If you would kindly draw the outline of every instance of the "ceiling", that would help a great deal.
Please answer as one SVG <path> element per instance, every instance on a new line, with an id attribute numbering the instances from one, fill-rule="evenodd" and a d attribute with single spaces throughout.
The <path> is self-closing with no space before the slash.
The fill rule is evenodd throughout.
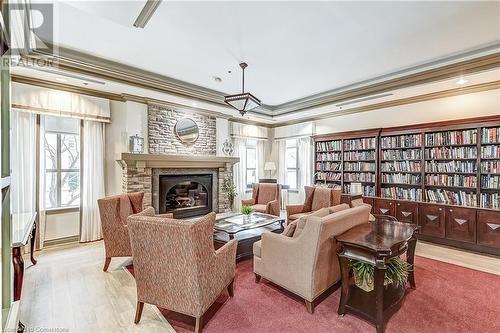
<path id="1" fill-rule="evenodd" d="M 53 40 L 55 44 L 210 89 L 229 94 L 240 92 L 241 86 L 241 73 L 237 63 L 244 61 L 249 64 L 246 74 L 246 87 L 266 105 L 277 106 L 306 97 L 327 92 L 455 55 L 500 43 L 500 2 L 251 2 L 188 2 L 163 1 L 145 29 L 136 29 L 132 25 L 146 1 L 57 1 L 55 5 L 55 31 Z M 214 76 L 222 77 L 222 82 L 215 82 Z"/>

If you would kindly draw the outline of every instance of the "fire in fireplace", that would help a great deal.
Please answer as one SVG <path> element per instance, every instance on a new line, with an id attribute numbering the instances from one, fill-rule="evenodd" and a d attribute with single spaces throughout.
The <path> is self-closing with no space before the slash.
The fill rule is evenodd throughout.
<path id="1" fill-rule="evenodd" d="M 201 174 L 199 175 L 159 175 L 159 213 L 173 213 L 174 218 L 183 218 L 207 214 L 212 211 L 212 174 Z"/>

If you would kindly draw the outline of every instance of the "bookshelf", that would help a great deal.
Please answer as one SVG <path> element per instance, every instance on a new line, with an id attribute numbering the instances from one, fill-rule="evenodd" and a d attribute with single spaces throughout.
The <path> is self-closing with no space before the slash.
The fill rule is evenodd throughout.
<path id="1" fill-rule="evenodd" d="M 343 165 L 343 192 L 347 194 L 351 194 L 351 183 L 361 183 L 364 196 L 376 196 L 377 172 L 377 138 L 374 136 L 372 137 L 352 138 L 343 140 L 343 156 L 344 160 Z"/>
<path id="2" fill-rule="evenodd" d="M 480 179 L 480 189 L 481 193 L 479 202 L 481 207 L 495 209 L 500 209 L 500 127 L 490 127 L 481 129 L 481 146 Z"/>
<path id="3" fill-rule="evenodd" d="M 342 140 L 328 140 L 328 141 L 315 142 L 315 165 L 314 184 L 325 184 L 329 187 L 338 189 L 342 188 Z"/>

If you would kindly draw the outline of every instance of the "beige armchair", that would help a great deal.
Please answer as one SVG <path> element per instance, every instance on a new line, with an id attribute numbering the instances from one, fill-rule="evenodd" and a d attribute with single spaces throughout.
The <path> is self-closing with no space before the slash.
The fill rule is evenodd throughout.
<path id="1" fill-rule="evenodd" d="M 340 272 L 339 263 L 336 255 L 337 245 L 333 237 L 339 235 L 360 224 L 367 223 L 371 206 L 362 206 L 348 209 L 346 205 L 342 205 L 342 210 L 322 217 L 316 216 L 305 216 L 298 221 L 297 228 L 304 221 L 304 226 L 301 232 L 290 237 L 283 234 L 278 234 L 267 232 L 263 233 L 261 241 L 254 243 L 254 270 L 257 284 L 262 277 L 282 287 L 304 299 L 308 312 L 314 313 L 314 301 L 324 292 L 340 280 Z"/>
<path id="2" fill-rule="evenodd" d="M 341 200 L 341 190 L 322 187 L 312 186 L 305 186 L 305 200 L 303 204 L 297 205 L 289 205 L 286 207 L 287 215 L 287 220 L 288 222 L 296 220 L 303 216 L 310 214 L 320 209 L 329 207 L 339 205 Z"/>
<path id="3" fill-rule="evenodd" d="M 215 213 L 211 213 L 194 222 L 140 215 L 133 215 L 128 218 L 128 224 L 133 257 L 134 271 L 137 287 L 137 306 L 135 324 L 140 321 L 144 302 L 169 310 L 185 314 L 196 318 L 195 332 L 202 332 L 203 315 L 218 297 L 223 290 L 227 288 L 230 296 L 233 296 L 233 282 L 235 274 L 235 270 L 237 241 L 233 239 L 215 252 L 213 242 L 213 230 L 215 222 Z"/>
<path id="4" fill-rule="evenodd" d="M 252 198 L 241 201 L 242 205 L 246 205 L 251 206 L 255 211 L 272 215 L 280 216 L 281 187 L 279 184 L 269 183 L 256 183 L 253 185 Z"/>
<path id="5" fill-rule="evenodd" d="M 105 261 L 103 271 L 107 271 L 112 257 L 124 257 L 133 256 L 131 251 L 127 225 L 127 218 L 129 215 L 136 214 L 143 211 L 143 202 L 144 192 L 136 192 L 106 197 L 98 200 L 98 204 L 101 221 L 105 250 Z M 151 206 L 145 213 L 154 215 L 154 210 Z M 172 217 L 172 214 L 165 214 L 162 216 Z"/>

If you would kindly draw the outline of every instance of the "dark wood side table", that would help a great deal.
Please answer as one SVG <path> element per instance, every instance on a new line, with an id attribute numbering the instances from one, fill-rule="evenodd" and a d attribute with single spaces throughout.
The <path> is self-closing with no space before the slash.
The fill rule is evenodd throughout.
<path id="1" fill-rule="evenodd" d="M 348 312 L 355 314 L 375 324 L 377 332 L 383 332 L 384 323 L 393 313 L 399 309 L 402 300 L 406 292 L 406 286 L 398 287 L 392 284 L 384 287 L 384 278 L 388 260 L 406 252 L 407 261 L 413 268 L 415 249 L 417 240 L 418 226 L 413 224 L 397 222 L 379 216 L 374 222 L 356 226 L 345 233 L 335 238 L 339 245 L 338 257 L 340 264 L 342 281 L 341 296 L 338 312 L 342 316 Z M 368 263 L 374 266 L 374 290 L 367 292 L 354 285 L 353 278 L 349 271 L 349 263 L 351 259 Z M 409 273 L 408 281 L 413 289 L 416 288 L 413 269 Z"/>

